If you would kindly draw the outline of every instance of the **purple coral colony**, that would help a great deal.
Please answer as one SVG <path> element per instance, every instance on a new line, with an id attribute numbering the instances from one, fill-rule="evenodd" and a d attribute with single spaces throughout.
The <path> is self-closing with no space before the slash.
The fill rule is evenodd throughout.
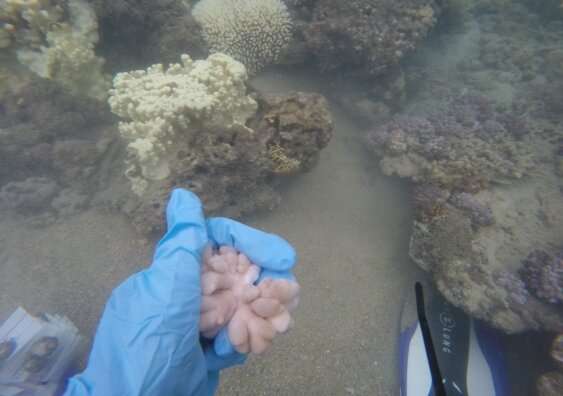
<path id="1" fill-rule="evenodd" d="M 534 331 L 535 339 L 553 341 L 543 359 L 552 366 L 534 385 L 541 396 L 563 395 L 563 49 L 563 11 L 559 0 L 532 1 L 438 0 L 240 0 L 141 1 L 123 0 L 0 0 L 0 50 L 4 54 L 0 71 L 0 213 L 26 223 L 44 227 L 95 207 L 124 214 L 139 233 L 150 235 L 163 231 L 165 205 L 172 187 L 187 187 L 201 196 L 207 214 L 240 217 L 261 209 L 274 209 L 282 199 L 279 185 L 321 164 L 320 154 L 334 135 L 329 103 L 343 107 L 366 132 L 366 146 L 372 159 L 373 174 L 404 178 L 411 186 L 413 221 L 409 252 L 413 261 L 429 273 L 436 287 L 449 302 L 508 335 Z M 298 294 L 298 284 L 282 283 L 255 288 L 254 265 L 243 255 L 224 248 L 208 257 L 202 274 L 208 308 L 202 315 L 202 334 L 211 337 L 225 326 L 239 351 L 264 352 L 275 334 L 287 331 Z M 308 67 L 325 74 L 330 81 L 325 92 L 264 93 L 253 87 L 251 78 L 273 63 L 285 69 Z M 219 277 L 232 277 L 227 288 L 216 287 Z M 81 56 L 67 56 L 73 45 Z M 257 32 L 243 30 L 252 23 Z"/>

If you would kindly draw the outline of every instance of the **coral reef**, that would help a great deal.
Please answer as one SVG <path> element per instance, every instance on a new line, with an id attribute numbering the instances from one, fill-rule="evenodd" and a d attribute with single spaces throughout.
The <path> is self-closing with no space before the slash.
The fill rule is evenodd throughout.
<path id="1" fill-rule="evenodd" d="M 385 174 L 409 178 L 415 182 L 435 184 L 447 189 L 457 189 L 468 192 L 477 192 L 491 183 L 506 183 L 520 178 L 531 170 L 534 165 L 527 145 L 520 141 L 527 131 L 512 127 L 517 116 L 510 113 L 501 113 L 495 110 L 493 103 L 484 97 L 468 94 L 453 98 L 444 110 L 424 117 L 410 116 L 400 116 L 385 124 L 379 126 L 368 135 L 368 144 L 380 159 L 380 166 Z"/>
<path id="2" fill-rule="evenodd" d="M 436 21 L 436 8 L 433 1 L 404 0 L 400 1 L 372 0 L 319 0 L 310 4 L 310 19 L 303 23 L 302 32 L 306 45 L 313 54 L 322 70 L 353 69 L 362 74 L 377 75 L 383 73 L 396 64 L 425 37 Z M 304 7 L 303 2 L 292 2 L 291 8 Z"/>
<path id="3" fill-rule="evenodd" d="M 322 95 L 298 92 L 287 95 L 259 95 L 257 99 L 259 104 L 258 115 L 249 123 L 250 127 L 264 135 L 270 137 L 267 143 L 269 156 L 273 164 L 271 169 L 274 174 L 290 174 L 297 173 L 311 169 L 317 161 L 319 151 L 326 146 L 332 137 L 333 127 L 326 99 Z"/>
<path id="4" fill-rule="evenodd" d="M 273 189 L 275 175 L 307 170 L 314 164 L 320 150 L 329 142 L 333 128 L 326 102 L 320 95 L 298 93 L 280 97 L 247 95 L 245 85 L 247 76 L 243 65 L 224 54 L 212 54 L 207 60 L 193 61 L 187 56 L 183 57 L 183 65 L 173 64 L 166 70 L 160 65 L 151 66 L 148 70 L 117 74 L 109 101 L 113 111 L 124 118 L 119 127 L 121 134 L 128 146 L 127 175 L 136 194 L 123 208 L 133 219 L 134 224 L 143 232 L 157 231 L 162 227 L 163 219 L 162 213 L 170 188 L 177 186 L 189 188 L 200 196 L 208 212 L 236 217 L 259 208 L 272 208 L 280 199 Z"/>
<path id="5" fill-rule="evenodd" d="M 57 193 L 58 187 L 54 181 L 44 177 L 31 177 L 23 181 L 11 182 L 4 185 L 0 190 L 0 209 L 7 209 L 25 213 L 28 212 L 34 212 L 43 209 L 46 202 L 50 202 Z"/>
<path id="6" fill-rule="evenodd" d="M 472 196 L 471 201 L 476 201 L 481 208 L 490 205 L 487 211 L 495 214 L 495 222 L 476 223 L 474 216 L 464 208 L 457 208 L 450 202 L 442 202 L 440 211 L 427 212 L 427 217 L 414 223 L 409 252 L 413 260 L 425 270 L 430 272 L 437 287 L 448 300 L 456 306 L 461 307 L 473 316 L 486 321 L 510 334 L 531 329 L 539 329 L 558 330 L 563 329 L 563 312 L 554 305 L 537 298 L 536 294 L 518 274 L 517 257 L 523 249 L 533 247 L 535 242 L 543 245 L 554 237 L 546 238 L 545 229 L 530 242 L 525 234 L 535 227 L 527 224 L 519 231 L 517 227 L 528 220 L 521 217 L 515 219 L 513 214 L 508 214 L 493 203 L 500 206 L 506 205 L 508 197 L 513 191 L 495 195 L 501 204 L 487 198 L 488 191 Z M 509 204 L 509 210 L 522 211 Z M 437 195 L 427 193 L 428 198 Z M 425 202 L 423 207 L 430 207 Z"/>
<path id="7" fill-rule="evenodd" d="M 558 334 L 553 340 L 551 346 L 550 355 L 552 359 L 558 367 L 562 370 L 563 370 L 563 334 Z"/>
<path id="8" fill-rule="evenodd" d="M 491 209 L 477 200 L 472 194 L 462 192 L 453 194 L 450 200 L 451 204 L 459 209 L 460 209 L 468 214 L 474 226 L 487 226 L 494 223 L 494 217 Z"/>
<path id="9" fill-rule="evenodd" d="M 536 383 L 537 396 L 555 396 L 560 394 L 563 387 L 563 334 L 560 333 L 555 336 L 551 344 L 550 353 L 551 358 L 557 367 L 558 369 L 544 374 L 539 377 Z"/>
<path id="10" fill-rule="evenodd" d="M 438 101 L 432 97 L 408 112 L 376 127 L 368 136 L 369 147 L 376 153 L 383 173 L 408 178 L 415 183 L 413 198 L 416 218 L 411 236 L 409 251 L 411 258 L 422 268 L 431 273 L 434 283 L 447 300 L 477 318 L 484 320 L 508 333 L 522 332 L 530 329 L 556 331 L 563 329 L 563 311 L 554 303 L 559 297 L 555 291 L 560 289 L 556 264 L 539 269 L 540 263 L 546 263 L 547 258 L 532 254 L 528 270 L 521 270 L 521 263 L 532 251 L 539 249 L 549 252 L 561 243 L 560 237 L 563 233 L 563 204 L 552 160 L 554 137 L 545 132 L 539 136 L 536 131 L 554 131 L 535 119 L 531 108 L 521 101 L 500 105 L 488 99 L 468 93 L 452 97 L 452 90 L 446 90 L 446 100 Z M 556 257 L 550 252 L 551 261 Z"/>
<path id="11" fill-rule="evenodd" d="M 200 129 L 229 128 L 237 124 L 242 130 L 248 118 L 254 114 L 257 105 L 253 99 L 245 95 L 246 71 L 242 65 L 224 54 L 213 54 L 205 61 L 193 61 L 186 54 L 182 58 L 182 64 L 172 64 L 166 71 L 161 64 L 152 66 L 145 71 L 138 71 L 118 74 L 114 79 L 114 88 L 110 93 L 109 103 L 113 112 L 126 120 L 120 123 L 119 128 L 122 136 L 128 143 L 128 150 L 130 154 L 129 165 L 126 175 L 130 179 L 133 191 L 138 195 L 142 195 L 151 180 L 162 180 L 168 177 L 171 172 L 169 161 L 177 151 L 176 143 L 180 138 L 188 140 L 190 131 L 195 136 Z"/>
<path id="12" fill-rule="evenodd" d="M 560 255 L 554 255 L 542 250 L 533 250 L 523 262 L 523 267 L 520 273 L 527 287 L 537 298 L 553 304 L 559 304 L 563 302 L 563 257 Z"/>
<path id="13" fill-rule="evenodd" d="M 96 192 L 107 187 L 112 176 L 105 171 L 114 168 L 116 153 L 115 140 L 116 130 L 111 127 L 112 115 L 99 101 L 74 96 L 54 82 L 32 77 L 21 81 L 3 94 L 0 141 L 0 189 L 3 202 L 2 209 L 26 215 L 40 215 L 47 212 L 62 215 L 77 211 L 86 206 L 91 196 Z M 117 162 L 119 170 L 122 162 Z"/>
<path id="14" fill-rule="evenodd" d="M 286 5 L 280 0 L 201 0 L 193 7 L 192 14 L 195 19 L 203 28 L 203 35 L 212 53 L 224 53 L 243 63 L 246 67 L 249 73 L 254 74 L 265 66 L 276 62 L 289 43 L 292 36 L 292 24 Z"/>
<path id="15" fill-rule="evenodd" d="M 218 251 L 207 250 L 204 256 L 201 275 L 202 303 L 200 325 L 200 331 L 204 337 L 213 338 L 223 327 L 227 327 L 230 341 L 238 352 L 261 354 L 270 346 L 275 335 L 287 332 L 291 323 L 290 312 L 297 307 L 299 296 L 299 286 L 296 282 L 285 280 L 264 279 L 259 284 L 255 285 L 260 273 L 259 267 L 255 265 L 243 254 L 228 246 L 221 246 Z"/>
<path id="16" fill-rule="evenodd" d="M 176 62 L 179 54 L 186 53 L 197 59 L 206 57 L 208 50 L 199 25 L 191 15 L 192 0 L 168 0 L 164 1 L 144 0 L 90 0 L 98 16 L 101 41 L 99 49 L 107 60 L 108 66 L 111 70 L 120 71 L 146 67 L 151 64 Z"/>
<path id="17" fill-rule="evenodd" d="M 83 0 L 58 1 L 36 0 L 5 0 L 0 5 L 0 18 L 4 24 L 0 38 L 1 46 L 5 51 L 13 51 L 20 62 L 41 77 L 54 80 L 75 93 L 102 100 L 106 99 L 109 86 L 109 77 L 104 74 L 103 69 L 104 60 L 95 54 L 94 48 L 98 41 L 98 28 L 96 16 L 90 4 Z"/>
<path id="18" fill-rule="evenodd" d="M 561 389 L 563 389 L 563 373 L 556 371 L 555 371 L 544 374 L 538 379 L 536 388 L 538 396 L 557 396 L 561 394 Z"/>

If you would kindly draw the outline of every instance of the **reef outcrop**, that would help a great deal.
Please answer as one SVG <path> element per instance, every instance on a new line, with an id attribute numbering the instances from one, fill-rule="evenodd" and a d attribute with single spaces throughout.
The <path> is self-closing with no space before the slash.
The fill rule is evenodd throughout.
<path id="1" fill-rule="evenodd" d="M 316 62 L 323 71 L 339 70 L 364 75 L 379 75 L 393 67 L 425 37 L 436 21 L 439 10 L 433 1 L 404 0 L 398 1 L 367 0 L 320 0 L 316 1 L 291 1 L 287 4 L 297 19 L 296 44 L 303 43 L 312 54 Z"/>
<path id="2" fill-rule="evenodd" d="M 432 274 L 435 285 L 449 301 L 475 317 L 486 321 L 508 333 L 514 333 L 532 329 L 559 331 L 563 328 L 563 311 L 560 306 L 561 278 L 561 261 L 552 247 L 560 246 L 563 233 L 563 204 L 552 164 L 541 160 L 551 150 L 548 142 L 535 136 L 525 117 L 515 110 L 500 110 L 490 101 L 480 96 L 466 94 L 450 100 L 438 111 L 422 115 L 403 115 L 379 126 L 368 135 L 368 144 L 376 155 L 383 173 L 408 178 L 415 183 L 413 198 L 415 217 L 409 251 L 411 258 L 421 267 Z"/>
<path id="3" fill-rule="evenodd" d="M 61 215 L 71 214 L 87 206 L 95 193 L 108 187 L 112 174 L 107 169 L 114 169 L 114 162 L 118 152 L 116 130 L 112 127 L 113 117 L 107 108 L 97 100 L 75 96 L 55 82 L 35 77 L 20 78 L 17 84 L 3 92 L 2 115 L 0 122 L 0 209 L 15 214 L 38 216 L 50 221 Z"/>
<path id="4" fill-rule="evenodd" d="M 292 36 L 292 22 L 285 3 L 280 0 L 199 0 L 192 9 L 192 15 L 202 28 L 204 38 L 210 49 L 211 53 L 224 53 L 243 63 L 250 74 L 258 72 L 265 66 L 276 62 L 280 56 L 287 48 Z"/>
<path id="5" fill-rule="evenodd" d="M 0 3 L 0 49 L 4 52 L 11 52 L 19 62 L 41 77 L 56 81 L 77 95 L 83 95 L 105 101 L 111 78 L 103 72 L 104 59 L 95 54 L 95 47 L 98 42 L 98 27 L 96 15 L 91 5 L 85 0 L 54 1 L 38 0 L 7 0 Z"/>
<path id="6" fill-rule="evenodd" d="M 294 280 L 265 278 L 259 282 L 260 268 L 249 260 L 247 256 L 228 246 L 222 246 L 216 251 L 207 250 L 203 258 L 201 279 L 202 299 L 202 307 L 200 321 L 200 333 L 206 338 L 213 339 L 222 329 L 226 327 L 229 339 L 235 349 L 241 353 L 262 354 L 270 347 L 275 336 L 287 332 L 292 324 L 291 312 L 297 307 L 299 300 L 299 285 Z"/>
<path id="7" fill-rule="evenodd" d="M 200 196 L 207 212 L 236 217 L 260 208 L 273 208 L 280 198 L 273 188 L 277 175 L 295 173 L 309 169 L 314 163 L 319 152 L 329 141 L 333 128 L 326 100 L 320 95 L 299 93 L 278 97 L 263 96 L 247 93 L 246 86 L 247 74 L 243 65 L 225 54 L 213 54 L 206 60 L 194 61 L 184 55 L 182 64 L 173 64 L 166 70 L 160 65 L 151 66 L 147 71 L 136 71 L 117 75 L 109 99 L 112 110 L 122 118 L 119 128 L 128 150 L 126 175 L 135 194 L 124 207 L 139 230 L 147 232 L 160 230 L 163 225 L 163 211 L 170 189 L 176 186 L 189 188 Z"/>
<path id="8" fill-rule="evenodd" d="M 521 136 L 526 135 L 529 131 L 523 116 L 512 112 L 499 112 L 495 110 L 493 102 L 482 96 L 469 94 L 456 97 L 450 101 L 445 108 L 425 116 L 401 116 L 373 130 L 368 136 L 368 143 L 380 160 L 381 169 L 387 175 L 395 175 L 411 179 L 415 182 L 435 184 L 451 190 L 455 189 L 468 192 L 478 192 L 492 183 L 508 183 L 512 180 L 521 178 L 534 166 L 531 153 Z"/>

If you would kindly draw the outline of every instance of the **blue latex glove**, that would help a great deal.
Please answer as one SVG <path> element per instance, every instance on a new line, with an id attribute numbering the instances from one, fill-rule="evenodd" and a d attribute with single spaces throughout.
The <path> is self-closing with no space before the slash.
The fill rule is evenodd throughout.
<path id="1" fill-rule="evenodd" d="M 193 193 L 179 189 L 173 192 L 167 208 L 168 231 L 157 246 L 152 265 L 147 269 L 132 276 L 115 289 L 107 304 L 98 328 L 86 371 L 70 379 L 65 395 L 69 396 L 84 395 L 122 396 L 153 395 L 213 395 L 218 384 L 219 370 L 244 361 L 244 356 L 233 351 L 223 350 L 221 356 L 216 353 L 217 345 L 231 345 L 227 340 L 215 340 L 215 348 L 211 345 L 201 345 L 199 334 L 199 321 L 201 297 L 200 280 L 200 267 L 202 252 L 209 242 L 208 231 L 212 236 L 213 243 L 234 245 L 260 265 L 265 264 L 265 277 L 271 270 L 271 276 L 287 277 L 295 261 L 295 253 L 288 243 L 278 237 L 258 231 L 227 219 L 213 219 L 206 223 L 203 215 L 200 201 Z M 261 243 L 274 243 L 269 248 Z"/>

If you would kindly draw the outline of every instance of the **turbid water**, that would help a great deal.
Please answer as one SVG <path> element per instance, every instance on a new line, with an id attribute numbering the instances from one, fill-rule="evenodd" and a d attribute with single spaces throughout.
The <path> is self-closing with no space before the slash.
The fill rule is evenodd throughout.
<path id="1" fill-rule="evenodd" d="M 332 106 L 335 128 L 333 139 L 312 171 L 289 181 L 283 188 L 281 205 L 272 212 L 259 214 L 245 220 L 252 225 L 285 236 L 295 247 L 300 255 L 296 275 L 302 286 L 301 306 L 296 313 L 296 328 L 277 341 L 271 351 L 264 356 L 250 358 L 246 365 L 223 372 L 220 395 L 304 394 L 325 395 L 384 395 L 397 393 L 396 348 L 401 301 L 417 268 L 406 257 L 411 220 L 408 187 L 402 182 L 382 176 L 363 144 L 364 132 L 336 106 Z M 113 288 L 131 273 L 150 263 L 153 242 L 136 235 L 125 219 L 110 213 L 92 210 L 41 230 L 7 219 L 0 221 L 0 321 L 20 304 L 34 312 L 43 311 L 67 314 L 87 337 L 93 334 L 105 301 Z M 253 83 L 262 91 L 281 92 L 295 90 L 322 91 L 322 86 L 309 74 L 266 73 Z"/>
<path id="2" fill-rule="evenodd" d="M 296 313 L 296 325 L 292 332 L 278 341 L 266 356 L 253 358 L 243 367 L 228 371 L 224 376 L 221 395 L 309 394 L 316 395 L 379 395 L 396 394 L 396 347 L 401 301 L 416 270 L 406 253 L 410 231 L 411 215 L 406 184 L 381 176 L 375 163 L 363 145 L 364 132 L 336 106 L 332 106 L 336 134 L 327 149 L 323 151 L 318 165 L 310 172 L 290 182 L 284 192 L 282 204 L 274 212 L 249 219 L 251 224 L 283 235 L 296 247 L 300 260 L 295 272 L 303 288 L 300 308 Z M 254 86 L 263 91 L 280 92 L 293 90 L 324 91 L 309 75 L 289 76 L 270 72 L 254 81 Z"/>

